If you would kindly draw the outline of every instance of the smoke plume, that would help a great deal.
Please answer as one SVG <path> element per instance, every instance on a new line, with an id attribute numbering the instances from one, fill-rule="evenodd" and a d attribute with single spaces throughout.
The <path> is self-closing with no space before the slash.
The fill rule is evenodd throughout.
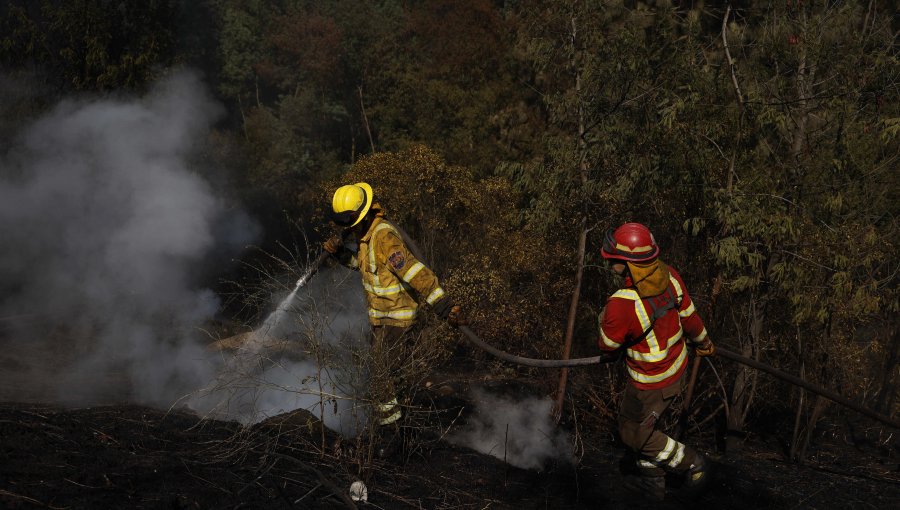
<path id="1" fill-rule="evenodd" d="M 476 409 L 465 428 L 447 438 L 453 443 L 469 447 L 482 453 L 489 454 L 510 464 L 524 469 L 541 470 L 551 461 L 573 462 L 574 458 L 571 438 L 556 427 L 551 417 L 552 400 L 548 397 L 511 398 L 492 394 L 482 389 L 472 391 Z"/>
<path id="2" fill-rule="evenodd" d="M 145 98 L 124 100 L 64 101 L 46 115 L 24 127 L 0 160 L 0 266 L 0 311 L 4 361 L 18 370 L 3 377 L 31 399 L 78 403 L 116 400 L 165 405 L 209 380 L 215 368 L 197 339 L 197 326 L 215 314 L 220 304 L 214 293 L 201 287 L 196 274 L 211 254 L 233 253 L 255 236 L 252 222 L 240 213 L 231 212 L 189 161 L 223 109 L 210 98 L 196 75 L 181 71 L 162 81 Z M 217 232 L 228 232 L 227 240 L 216 238 Z"/>

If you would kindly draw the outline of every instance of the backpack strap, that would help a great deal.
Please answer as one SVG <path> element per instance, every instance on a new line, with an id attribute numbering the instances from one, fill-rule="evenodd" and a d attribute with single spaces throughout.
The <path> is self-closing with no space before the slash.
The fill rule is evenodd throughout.
<path id="1" fill-rule="evenodd" d="M 649 327 L 637 337 L 629 341 L 624 343 L 617 349 L 623 353 L 628 349 L 642 342 L 652 331 L 656 321 L 667 314 L 671 310 L 676 310 L 680 308 L 681 304 L 671 285 L 669 285 L 664 293 L 666 297 L 665 303 L 661 305 L 657 305 L 656 300 L 649 298 L 641 298 L 641 301 L 649 304 L 652 311 Z"/>

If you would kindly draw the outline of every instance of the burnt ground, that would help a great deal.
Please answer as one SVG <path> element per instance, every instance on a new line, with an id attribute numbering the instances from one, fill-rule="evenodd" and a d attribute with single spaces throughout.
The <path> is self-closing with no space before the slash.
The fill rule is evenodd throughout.
<path id="1" fill-rule="evenodd" d="M 777 438 L 749 436 L 741 453 L 725 456 L 715 453 L 715 445 L 704 444 L 702 437 L 688 437 L 687 442 L 700 446 L 714 458 L 717 479 L 697 501 L 683 502 L 674 490 L 663 503 L 653 504 L 621 488 L 620 448 L 608 432 L 581 430 L 583 452 L 577 465 L 549 465 L 541 472 L 518 469 L 497 459 L 441 440 L 440 433 L 466 419 L 468 385 L 475 382 L 501 388 L 522 388 L 526 382 L 513 379 L 487 381 L 474 373 L 437 383 L 420 394 L 432 409 L 435 426 L 415 433 L 412 451 L 366 462 L 366 452 L 355 441 L 340 441 L 304 410 L 282 415 L 246 428 L 235 422 L 204 420 L 186 410 L 162 410 L 126 404 L 67 409 L 42 404 L 5 402 L 0 407 L 0 508 L 235 508 L 394 508 L 499 509 L 574 508 L 610 509 L 675 508 L 783 509 L 790 508 L 829 509 L 899 508 L 900 478 L 895 452 L 868 445 L 850 445 L 838 437 L 816 441 L 805 466 L 785 462 Z M 369 503 L 353 502 L 347 495 L 352 481 L 362 478 L 367 483 Z"/>
<path id="2" fill-rule="evenodd" d="M 288 413 L 252 426 L 206 419 L 184 409 L 163 410 L 129 404 L 65 407 L 41 403 L 42 390 L 22 359 L 33 357 L 46 360 L 77 356 L 77 348 L 52 351 L 34 343 L 14 357 L 11 344 L 0 342 L 0 508 L 102 509 L 259 508 L 486 509 L 639 509 L 643 508 L 812 509 L 900 509 L 899 442 L 887 431 L 865 421 L 824 424 L 809 448 L 808 461 L 802 465 L 785 462 L 785 439 L 790 433 L 758 419 L 740 451 L 723 455 L 709 424 L 687 436 L 686 442 L 711 455 L 717 474 L 708 491 L 694 501 L 682 501 L 676 488 L 659 505 L 646 501 L 623 489 L 622 449 L 611 430 L 611 418 L 566 420 L 561 424 L 578 440 L 578 463 L 547 465 L 540 471 L 517 469 L 498 459 L 445 441 L 445 432 L 464 424 L 473 406 L 471 388 L 488 386 L 493 392 L 546 394 L 531 379 L 512 370 L 491 372 L 482 360 L 448 364 L 418 396 L 422 428 L 406 427 L 407 449 L 386 459 L 370 458 L 365 441 L 341 440 L 305 411 Z M 368 489 L 368 502 L 353 502 L 347 495 L 352 481 L 363 479 Z M 92 374 L 98 384 L 113 387 L 117 374 Z M 582 391 L 574 380 L 570 385 L 573 396 Z"/>

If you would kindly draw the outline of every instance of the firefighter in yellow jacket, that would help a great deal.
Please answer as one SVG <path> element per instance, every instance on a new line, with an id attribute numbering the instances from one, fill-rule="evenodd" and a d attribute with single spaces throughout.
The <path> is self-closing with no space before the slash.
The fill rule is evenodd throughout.
<path id="1" fill-rule="evenodd" d="M 370 392 L 376 407 L 375 422 L 381 426 L 396 423 L 403 415 L 396 393 L 397 375 L 404 359 L 398 359 L 398 353 L 408 331 L 415 323 L 419 310 L 417 297 L 429 305 L 440 316 L 454 326 L 466 324 L 459 306 L 453 305 L 441 287 L 435 274 L 412 252 L 401 234 L 401 230 L 384 218 L 384 209 L 373 200 L 373 189 L 369 184 L 362 182 L 341 187 L 334 193 L 332 204 L 334 223 L 346 229 L 344 236 L 337 236 L 326 241 L 323 247 L 344 265 L 361 273 L 372 332 L 371 338 L 373 365 L 370 377 Z M 359 248 L 354 250 L 343 243 L 344 238 L 356 238 Z"/>

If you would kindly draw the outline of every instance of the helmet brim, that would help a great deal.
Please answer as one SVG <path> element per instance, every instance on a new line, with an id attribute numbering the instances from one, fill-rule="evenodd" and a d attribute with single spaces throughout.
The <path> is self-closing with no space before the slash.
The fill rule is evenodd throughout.
<path id="1" fill-rule="evenodd" d="M 363 182 L 359 182 L 354 185 L 361 188 L 365 191 L 366 197 L 366 202 L 355 221 L 347 228 L 355 226 L 361 222 L 366 215 L 370 209 L 373 202 L 373 190 L 371 186 L 367 183 Z"/>
<path id="2" fill-rule="evenodd" d="M 623 251 L 617 248 L 617 242 L 614 236 L 616 229 L 608 229 L 605 233 L 600 252 L 603 258 L 609 260 L 617 260 L 625 262 L 643 262 L 651 260 L 658 257 L 660 251 L 658 245 L 653 245 L 654 249 L 647 253 L 636 253 Z"/>
<path id="3" fill-rule="evenodd" d="M 658 257 L 660 250 L 658 246 L 651 253 L 641 256 L 636 256 L 632 254 L 618 253 L 611 253 L 602 248 L 600 252 L 603 258 L 609 260 L 618 260 L 630 262 L 644 262 L 649 261 Z"/>

